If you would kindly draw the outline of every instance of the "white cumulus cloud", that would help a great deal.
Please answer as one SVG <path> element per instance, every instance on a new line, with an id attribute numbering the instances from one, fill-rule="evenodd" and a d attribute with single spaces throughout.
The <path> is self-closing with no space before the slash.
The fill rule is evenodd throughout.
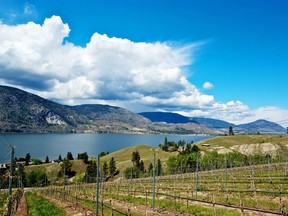
<path id="1" fill-rule="evenodd" d="M 206 89 L 211 89 L 215 86 L 213 84 L 209 82 L 205 82 L 203 85 L 203 88 Z"/>
<path id="2" fill-rule="evenodd" d="M 181 112 L 189 116 L 202 116 L 218 118 L 226 120 L 237 121 L 255 115 L 248 106 L 237 100 L 224 103 L 215 101 L 214 96 L 205 94 L 189 81 L 182 68 L 193 64 L 195 51 L 203 44 L 193 43 L 180 46 L 164 42 L 149 43 L 145 42 L 134 42 L 127 39 L 112 37 L 102 34 L 94 33 L 84 48 L 69 42 L 70 27 L 58 16 L 45 19 L 44 24 L 37 24 L 33 22 L 19 25 L 7 25 L 0 22 L 0 83 L 21 88 L 47 98 L 57 99 L 64 103 L 94 103 L 99 102 L 114 105 L 123 106 L 133 111 L 146 111 L 140 108 L 157 109 Z M 203 86 L 204 90 L 213 88 L 213 83 L 207 82 Z M 33 8 L 33 5 L 26 5 L 26 13 L 30 13 Z"/>

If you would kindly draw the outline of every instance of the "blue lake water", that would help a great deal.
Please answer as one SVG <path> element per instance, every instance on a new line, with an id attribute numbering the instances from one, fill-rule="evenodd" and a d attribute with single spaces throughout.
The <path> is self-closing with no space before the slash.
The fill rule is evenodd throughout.
<path id="1" fill-rule="evenodd" d="M 7 145 L 11 145 L 15 146 L 15 157 L 25 157 L 26 153 L 30 153 L 31 157 L 39 158 L 43 160 L 48 156 L 50 160 L 57 159 L 60 154 L 63 158 L 67 156 L 67 152 L 72 152 L 74 158 L 77 158 L 77 154 L 80 153 L 87 152 L 89 157 L 97 155 L 102 152 L 113 152 L 127 147 L 141 144 L 145 144 L 154 147 L 158 147 L 160 143 L 164 142 L 165 137 L 167 137 L 169 141 L 173 141 L 177 142 L 180 140 L 184 140 L 187 142 L 196 142 L 205 139 L 210 138 L 210 136 L 179 135 L 159 134 L 148 134 L 143 135 L 135 134 L 10 134 L 6 135 L 0 135 L 0 162 L 10 161 L 10 151 Z"/>

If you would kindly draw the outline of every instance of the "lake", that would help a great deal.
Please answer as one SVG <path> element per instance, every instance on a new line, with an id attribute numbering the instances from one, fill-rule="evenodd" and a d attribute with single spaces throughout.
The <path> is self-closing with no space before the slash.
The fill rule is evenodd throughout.
<path id="1" fill-rule="evenodd" d="M 11 145 L 15 146 L 15 157 L 24 157 L 29 152 L 32 158 L 38 158 L 44 160 L 48 156 L 50 160 L 58 159 L 58 156 L 66 157 L 67 152 L 72 152 L 74 158 L 77 158 L 77 154 L 80 153 L 87 152 L 89 157 L 97 155 L 102 152 L 113 152 L 127 147 L 141 144 L 145 144 L 154 147 L 159 147 L 159 144 L 164 142 L 165 137 L 167 137 L 168 141 L 173 141 L 177 142 L 180 140 L 184 140 L 187 142 L 196 142 L 205 139 L 210 138 L 210 136 L 183 135 L 161 134 L 94 134 L 5 134 L 7 135 L 0 134 L 0 163 L 2 163 L 10 160 L 10 151 L 7 145 Z"/>

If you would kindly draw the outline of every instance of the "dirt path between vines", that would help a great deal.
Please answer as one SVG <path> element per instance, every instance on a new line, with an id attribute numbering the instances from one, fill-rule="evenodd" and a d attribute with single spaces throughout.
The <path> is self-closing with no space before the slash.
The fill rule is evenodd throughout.
<path id="1" fill-rule="evenodd" d="M 45 195 L 45 198 L 52 202 L 59 207 L 65 211 L 68 216 L 91 216 L 96 214 L 92 212 L 92 211 L 82 207 L 81 205 L 74 204 L 69 202 L 57 199 L 52 198 L 50 197 L 46 197 Z"/>
<path id="2" fill-rule="evenodd" d="M 18 216 L 27 216 L 28 214 L 28 209 L 26 200 L 25 195 L 25 193 L 24 193 L 20 201 L 20 203 L 18 207 L 17 211 L 15 215 Z"/>
<path id="3" fill-rule="evenodd" d="M 166 211 L 167 210 L 163 210 L 160 212 L 154 211 L 150 208 L 148 206 L 148 208 L 144 205 L 138 205 L 116 200 L 105 200 L 106 203 L 111 201 L 111 203 L 114 209 L 118 210 L 123 213 L 124 213 L 137 216 L 140 215 L 159 215 L 176 216 L 174 215 L 183 216 L 189 216 L 187 215 L 194 216 L 191 214 L 184 214 Z M 82 206 L 72 203 L 56 199 L 49 197 L 44 197 L 49 200 L 65 211 L 68 216 L 95 216 L 96 214 L 94 210 L 92 213 L 92 211 L 82 207 Z M 101 215 L 101 210 L 99 210 L 99 215 Z M 111 209 L 111 214 L 108 215 L 112 215 L 112 211 Z"/>

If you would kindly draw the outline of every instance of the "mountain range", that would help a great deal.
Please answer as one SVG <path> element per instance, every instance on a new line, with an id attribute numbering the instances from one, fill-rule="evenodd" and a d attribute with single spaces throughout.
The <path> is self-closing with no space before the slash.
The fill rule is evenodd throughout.
<path id="1" fill-rule="evenodd" d="M 259 120 L 248 124 L 240 125 L 236 125 L 223 121 L 215 119 L 186 117 L 175 113 L 153 112 L 134 113 L 124 108 L 106 105 L 94 104 L 88 104 L 73 106 L 62 105 L 27 92 L 13 87 L 5 86 L 0 86 L 0 132 L 29 132 L 40 133 L 55 132 L 108 133 L 165 133 L 188 134 L 214 134 L 225 133 L 231 125 L 236 132 L 243 133 L 285 133 L 285 129 L 279 125 L 275 123 L 263 120 Z"/>
<path id="2" fill-rule="evenodd" d="M 219 132 L 227 132 L 227 129 L 231 126 L 236 133 L 284 133 L 287 131 L 282 126 L 276 123 L 269 121 L 261 119 L 250 123 L 237 125 L 221 120 L 209 118 L 191 117 L 187 117 L 176 113 L 162 112 L 143 112 L 139 114 L 149 119 L 153 122 L 164 122 L 176 124 L 179 123 L 193 123 L 201 125 Z"/>

